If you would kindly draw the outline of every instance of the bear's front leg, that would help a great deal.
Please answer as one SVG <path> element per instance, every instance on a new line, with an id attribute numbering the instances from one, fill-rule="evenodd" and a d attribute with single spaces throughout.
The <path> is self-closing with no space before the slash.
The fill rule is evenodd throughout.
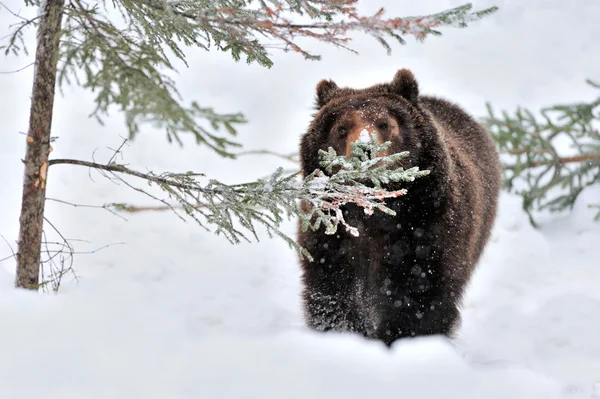
<path id="1" fill-rule="evenodd" d="M 303 272 L 302 278 L 303 282 L 302 298 L 305 317 L 308 327 L 318 331 L 360 331 L 360 314 L 356 311 L 355 300 L 355 269 L 351 263 L 353 257 L 351 248 L 354 241 L 342 233 L 328 236 L 321 231 L 300 234 L 299 244 L 308 250 L 313 258 L 312 262 L 305 258 L 301 260 Z"/>
<path id="2" fill-rule="evenodd" d="M 303 293 L 304 305 L 306 321 L 309 328 L 318 331 L 336 331 L 340 332 L 345 331 L 360 332 L 360 320 L 358 315 L 354 308 L 350 305 L 350 298 L 342 292 L 337 292 L 337 290 L 323 290 L 316 287 L 308 286 Z"/>
<path id="3" fill-rule="evenodd" d="M 431 335 L 442 335 L 450 338 L 460 321 L 460 315 L 456 298 L 442 292 L 438 292 L 416 297 L 407 297 L 395 300 L 392 306 L 387 306 L 382 309 L 381 321 L 372 337 L 383 341 L 388 347 L 398 339 Z"/>

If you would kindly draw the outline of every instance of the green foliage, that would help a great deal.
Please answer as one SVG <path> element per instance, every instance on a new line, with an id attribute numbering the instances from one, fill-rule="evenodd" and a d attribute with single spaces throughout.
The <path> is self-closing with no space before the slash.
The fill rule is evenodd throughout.
<path id="1" fill-rule="evenodd" d="M 449 10 L 426 16 L 403 18 L 403 21 L 407 28 L 403 29 L 402 34 L 412 33 L 417 39 L 422 41 L 429 35 L 441 36 L 441 32 L 433 28 L 441 26 L 450 26 L 458 28 L 466 28 L 470 22 L 474 22 L 492 14 L 498 10 L 498 7 L 491 7 L 480 11 L 472 12 L 472 4 L 468 3 Z M 402 37 L 394 35 L 392 31 L 387 33 L 396 39 L 401 44 L 405 44 L 405 40 Z M 389 46 L 385 42 L 384 45 L 389 50 Z"/>
<path id="2" fill-rule="evenodd" d="M 468 3 L 450 10 L 434 14 L 433 19 L 438 25 L 445 26 L 452 26 L 462 28 L 468 27 L 468 23 L 477 21 L 484 17 L 488 16 L 497 11 L 498 11 L 498 7 L 492 7 L 471 13 L 472 5 Z M 436 32 L 436 34 L 441 34 L 440 32 Z"/>
<path id="3" fill-rule="evenodd" d="M 350 157 L 344 157 L 338 156 L 333 148 L 329 147 L 328 151 L 319 150 L 319 154 L 322 160 L 320 164 L 331 175 L 330 182 L 336 184 L 346 184 L 349 180 L 357 187 L 364 189 L 368 188 L 357 181 L 370 181 L 378 189 L 382 189 L 382 184 L 395 183 L 402 181 L 412 181 L 416 178 L 430 174 L 428 170 L 420 171 L 417 166 L 405 171 L 403 168 L 389 169 L 390 166 L 397 165 L 399 161 L 410 155 L 408 151 L 393 154 L 382 157 L 377 155 L 386 152 L 392 143 L 388 142 L 378 144 L 375 134 L 371 134 L 368 142 L 358 141 L 351 144 L 351 152 Z"/>
<path id="4" fill-rule="evenodd" d="M 536 118 L 531 111 L 519 107 L 512 115 L 505 111 L 497 117 L 490 104 L 487 104 L 488 116 L 482 120 L 498 144 L 504 169 L 504 183 L 507 190 L 517 192 L 522 198 L 523 209 L 528 213 L 532 225 L 536 225 L 532 211 L 547 210 L 551 212 L 557 212 L 572 208 L 576 199 L 585 188 L 600 182 L 600 97 L 592 102 L 556 105 L 540 109 L 541 118 Z M 588 81 L 594 88 L 600 88 L 598 84 Z M 600 217 L 600 211 L 596 218 Z"/>
<path id="5" fill-rule="evenodd" d="M 36 27 L 39 19 L 39 17 L 28 19 L 20 17 L 21 22 L 11 25 L 14 28 L 13 33 L 1 39 L 7 39 L 7 44 L 0 45 L 0 51 L 3 51 L 5 56 L 11 55 L 18 56 L 22 51 L 25 55 L 29 55 L 24 38 L 24 34 L 27 28 L 32 27 Z M 0 13 L 2 10 L 2 5 L 0 2 Z"/>
<path id="6" fill-rule="evenodd" d="M 320 151 L 321 165 L 328 174 L 324 174 L 321 170 L 316 170 L 305 178 L 305 185 L 308 189 L 299 198 L 310 204 L 309 211 L 297 214 L 301 221 L 301 231 L 307 231 L 308 227 L 316 231 L 324 224 L 326 234 L 335 234 L 340 223 L 354 236 L 358 236 L 358 230 L 345 222 L 341 207 L 348 203 L 353 203 L 362 207 L 366 215 L 372 215 L 375 209 L 394 216 L 395 212 L 385 205 L 385 199 L 398 197 L 406 194 L 406 189 L 389 190 L 389 183 L 411 182 L 418 178 L 430 174 L 429 170 L 420 171 L 418 166 L 405 170 L 398 162 L 410 155 L 408 151 L 382 156 L 376 154 L 384 153 L 391 146 L 391 142 L 378 143 L 374 133 L 367 142 L 358 141 L 351 143 L 351 153 L 349 157 L 338 156 L 333 148 L 329 147 L 328 151 Z M 370 181 L 372 187 L 367 185 Z"/>
<path id="7" fill-rule="evenodd" d="M 82 0 L 72 0 L 65 6 L 59 58 L 58 88 L 73 82 L 95 93 L 95 108 L 91 114 L 101 123 L 112 107 L 124 112 L 129 138 L 133 139 L 140 133 L 142 123 L 150 123 L 166 132 L 167 141 L 182 144 L 181 133 L 193 134 L 197 143 L 206 145 L 223 156 L 234 157 L 232 150 L 239 145 L 226 136 L 235 135 L 237 125 L 247 122 L 241 113 L 221 114 L 196 102 L 184 103 L 171 76 L 178 69 L 172 60 L 177 59 L 187 65 L 185 49 L 195 47 L 207 50 L 213 48 L 230 53 L 236 62 L 245 56 L 246 62 L 270 67 L 273 63 L 267 48 L 281 48 L 298 52 L 308 59 L 319 59 L 319 56 L 301 48 L 296 42 L 300 36 L 346 48 L 349 30 L 360 30 L 375 37 L 389 50 L 385 37 L 392 37 L 404 44 L 403 35 L 414 35 L 421 40 L 430 34 L 441 34 L 436 28 L 443 26 L 464 26 L 495 11 L 495 7 L 473 13 L 469 4 L 429 16 L 387 19 L 381 19 L 382 12 L 370 18 L 358 15 L 355 0 L 330 1 L 314 0 L 259 1 L 241 0 L 120 0 L 89 2 Z M 5 52 L 17 55 L 26 50 L 22 35 L 25 28 L 35 25 L 37 18 L 29 20 L 23 18 L 3 48 Z M 296 24 L 289 19 L 295 15 L 309 17 L 310 23 Z M 40 0 L 27 0 L 26 5 L 40 6 Z M 224 129 L 227 135 L 219 134 L 219 129 Z"/>
<path id="8" fill-rule="evenodd" d="M 151 123 L 156 127 L 165 131 L 169 142 L 176 140 L 181 144 L 180 133 L 191 133 L 197 142 L 208 146 L 223 156 L 234 157 L 229 148 L 239 146 L 234 142 L 216 134 L 199 122 L 204 119 L 215 131 L 224 128 L 233 136 L 236 132 L 234 125 L 247 122 L 241 114 L 219 114 L 194 102 L 187 106 L 183 105 L 174 81 L 163 70 L 175 70 L 164 48 L 169 49 L 178 59 L 186 60 L 176 41 L 180 41 L 187 45 L 192 45 L 194 32 L 168 20 L 168 13 L 150 12 L 136 2 L 114 3 L 122 5 L 125 28 L 119 28 L 105 15 L 101 13 L 98 5 L 87 7 L 75 0 L 76 8 L 67 8 L 61 50 L 63 61 L 58 76 L 59 86 L 74 79 L 80 85 L 96 93 L 96 107 L 92 114 L 101 122 L 101 117 L 108 114 L 110 106 L 118 107 L 124 112 L 130 140 L 139 133 L 141 123 Z M 164 30 L 155 28 L 163 25 Z"/>
<path id="9" fill-rule="evenodd" d="M 372 214 L 376 209 L 389 214 L 395 213 L 385 205 L 385 199 L 405 195 L 406 189 L 390 190 L 383 189 L 381 185 L 390 182 L 407 182 L 427 175 L 430 171 L 420 171 L 417 166 L 404 171 L 397 163 L 407 156 L 407 152 L 383 156 L 372 155 L 388 148 L 391 143 L 378 144 L 374 139 L 370 142 L 352 144 L 353 148 L 350 157 L 339 156 L 331 149 L 321 152 L 322 166 L 327 169 L 340 168 L 338 172 L 329 176 L 318 170 L 299 180 L 299 172 L 287 176 L 281 168 L 267 178 L 248 183 L 229 185 L 213 179 L 203 182 L 204 176 L 193 172 L 154 174 L 142 174 L 131 170 L 122 165 L 111 164 L 106 167 L 114 172 L 144 178 L 168 194 L 169 201 L 158 198 L 144 189 L 123 181 L 134 189 L 164 203 L 182 219 L 186 220 L 170 202 L 174 201 L 184 213 L 208 231 L 214 225 L 214 233 L 225 237 L 233 244 L 249 240 L 248 232 L 258 241 L 257 226 L 264 226 L 269 237 L 278 236 L 303 255 L 313 259 L 308 252 L 280 230 L 281 222 L 298 216 L 302 222 L 302 229 L 326 227 L 326 234 L 334 234 L 341 223 L 352 235 L 358 235 L 358 230 L 345 222 L 342 209 L 345 204 L 353 203 L 364 208 L 367 214 Z M 122 204 L 105 205 L 120 211 L 133 211 L 129 206 Z M 311 205 L 310 211 L 306 212 L 299 206 L 298 199 Z M 366 179 L 373 183 L 372 188 L 365 184 Z"/>

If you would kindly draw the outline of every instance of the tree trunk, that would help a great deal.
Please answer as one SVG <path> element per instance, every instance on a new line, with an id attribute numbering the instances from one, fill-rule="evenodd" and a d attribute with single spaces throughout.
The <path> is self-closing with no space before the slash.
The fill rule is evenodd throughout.
<path id="1" fill-rule="evenodd" d="M 39 274 L 41 255 L 41 246 L 48 165 L 48 156 L 51 149 L 50 144 L 52 117 L 56 78 L 60 31 L 64 4 L 64 0 L 47 0 L 41 4 L 41 16 L 38 32 L 35 65 L 28 134 L 26 138 L 26 153 L 24 161 L 25 169 L 23 186 L 17 261 L 17 269 L 15 286 L 35 290 L 39 288 Z"/>

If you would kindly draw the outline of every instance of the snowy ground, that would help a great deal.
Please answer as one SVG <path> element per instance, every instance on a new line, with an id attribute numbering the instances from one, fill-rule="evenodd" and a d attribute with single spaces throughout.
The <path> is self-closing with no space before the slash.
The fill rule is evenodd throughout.
<path id="1" fill-rule="evenodd" d="M 599 189 L 585 193 L 572 213 L 548 219 L 538 231 L 530 226 L 517 198 L 504 193 L 493 237 L 465 300 L 463 325 L 454 343 L 438 338 L 417 339 L 395 345 L 392 351 L 350 335 L 320 335 L 304 329 L 299 303 L 299 273 L 294 253 L 279 239 L 235 246 L 167 213 L 130 214 L 125 221 L 99 209 L 79 208 L 48 202 L 47 216 L 67 237 L 88 240 L 76 246 L 82 252 L 115 243 L 119 244 L 75 259 L 81 283 L 64 285 L 61 295 L 37 295 L 12 289 L 14 262 L 4 261 L 0 270 L 0 398 L 362 398 L 411 395 L 423 398 L 600 398 L 600 292 L 600 223 L 593 223 L 586 203 L 600 198 Z M 240 140 L 247 149 L 267 148 L 283 152 L 293 151 L 311 113 L 314 86 L 320 78 L 332 78 L 342 85 L 362 86 L 389 79 L 400 66 L 414 69 L 423 91 L 448 96 L 481 116 L 486 100 L 501 108 L 512 108 L 519 104 L 532 107 L 595 98 L 596 93 L 584 84 L 585 78 L 600 79 L 596 68 L 600 60 L 600 28 L 595 22 L 600 6 L 596 0 L 579 1 L 576 9 L 559 0 L 518 2 L 474 1 L 477 8 L 498 4 L 503 12 L 466 30 L 446 30 L 443 37 L 396 48 L 390 58 L 369 39 L 355 40 L 361 57 L 315 45 L 325 56 L 321 63 L 307 63 L 292 55 L 277 55 L 272 71 L 232 63 L 224 54 L 198 54 L 180 77 L 183 94 L 222 111 L 243 111 L 252 122 L 240 129 Z M 0 119 L 3 125 L 0 232 L 14 248 L 18 230 L 23 139 L 17 132 L 26 130 L 31 68 L 17 75 L 0 75 Z M 234 162 L 221 160 L 203 148 L 166 146 L 162 133 L 149 131 L 125 150 L 126 161 L 138 169 L 167 170 L 198 170 L 228 182 L 248 181 L 287 165 L 274 158 L 251 156 Z M 68 89 L 57 105 L 53 130 L 60 136 L 52 156 L 89 159 L 95 149 L 98 161 L 105 160 L 120 141 L 123 120 L 117 114 L 102 128 L 86 117 L 92 107 L 90 94 Z M 82 169 L 57 166 L 50 171 L 49 197 L 82 204 L 113 202 L 149 203 L 129 190 Z M 458 1 L 435 0 L 426 6 L 407 1 L 373 2 L 373 10 L 382 4 L 402 15 L 426 13 L 457 5 Z M 16 69 L 30 60 L 0 59 L 0 71 Z M 0 242 L 0 259 L 11 254 L 9 246 Z M 0 12 L 2 36 L 10 19 Z M 285 230 L 293 235 L 294 223 L 288 223 Z M 17 0 L 5 4 L 17 8 Z"/>

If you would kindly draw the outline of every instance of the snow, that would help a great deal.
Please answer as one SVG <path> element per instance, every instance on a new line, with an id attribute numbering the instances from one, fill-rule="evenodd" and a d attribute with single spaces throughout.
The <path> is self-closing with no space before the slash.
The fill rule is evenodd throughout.
<path id="1" fill-rule="evenodd" d="M 586 205 L 600 198 L 599 187 L 584 192 L 572 213 L 546 216 L 539 231 L 530 226 L 518 198 L 504 192 L 490 243 L 465 298 L 463 323 L 456 339 L 421 338 L 398 343 L 391 350 L 348 334 L 318 334 L 304 328 L 299 298 L 300 280 L 296 254 L 280 239 L 269 240 L 264 233 L 260 242 L 234 245 L 166 212 L 141 212 L 122 219 L 100 209 L 75 207 L 48 201 L 46 216 L 70 239 L 80 253 L 115 244 L 94 253 L 76 255 L 75 268 L 82 280 L 77 284 L 67 275 L 60 295 L 35 294 L 13 289 L 14 261 L 5 260 L 0 269 L 0 397 L 5 398 L 362 398 L 398 396 L 476 398 L 600 398 L 600 291 L 600 224 L 592 221 L 593 210 Z M 264 148 L 285 153 L 297 150 L 298 137 L 310 119 L 315 84 L 321 78 L 333 78 L 340 85 L 363 86 L 391 78 L 398 67 L 412 68 L 424 91 L 449 97 L 479 116 L 485 112 L 485 100 L 500 109 L 593 99 L 598 94 L 584 83 L 586 78 L 598 79 L 597 68 L 600 58 L 599 28 L 594 18 L 600 11 L 597 0 L 580 1 L 575 9 L 562 0 L 532 0 L 528 2 L 501 2 L 482 0 L 473 5 L 477 10 L 498 3 L 502 12 L 465 30 L 443 30 L 443 37 L 395 48 L 391 58 L 368 38 L 357 36 L 353 42 L 361 57 L 323 45 L 310 46 L 324 55 L 322 62 L 301 62 L 296 55 L 277 53 L 272 70 L 232 62 L 227 54 L 195 52 L 178 79 L 184 98 L 193 98 L 222 112 L 243 111 L 251 122 L 240 129 L 238 138 L 248 150 Z M 23 136 L 17 133 L 27 128 L 32 67 L 18 74 L 0 75 L 0 117 L 4 134 L 1 150 L 0 210 L 0 259 L 10 255 L 18 234 Z M 140 170 L 203 171 L 207 176 L 234 183 L 263 178 L 279 166 L 295 167 L 275 157 L 246 156 L 237 161 L 224 160 L 187 140 L 185 148 L 167 144 L 163 133 L 149 128 L 124 150 L 123 161 Z M 94 98 L 87 92 L 68 87 L 56 101 L 54 157 L 108 160 L 124 135 L 122 116 L 117 113 L 101 127 L 88 117 Z M 99 205 L 110 201 L 154 205 L 148 199 L 87 169 L 53 165 L 48 174 L 48 196 L 73 203 Z M 421 15 L 458 5 L 455 0 L 385 4 L 390 14 Z M 28 59 L 1 58 L 0 71 L 14 70 L 30 63 Z M 0 12 L 1 37 L 12 19 Z M 364 11 L 374 13 L 383 2 L 365 2 Z M 294 235 L 295 222 L 288 222 L 283 231 Z M 20 2 L 9 0 L 5 5 L 19 10 Z"/>
<path id="2" fill-rule="evenodd" d="M 371 136 L 367 130 L 365 129 L 363 129 L 360 133 L 358 140 L 359 141 L 363 143 L 369 143 L 371 140 Z"/>
<path id="3" fill-rule="evenodd" d="M 312 179 L 310 183 L 310 188 L 316 190 L 322 190 L 326 188 L 328 183 L 329 183 L 329 177 L 325 175 L 321 175 L 323 176 L 318 176 Z"/>

